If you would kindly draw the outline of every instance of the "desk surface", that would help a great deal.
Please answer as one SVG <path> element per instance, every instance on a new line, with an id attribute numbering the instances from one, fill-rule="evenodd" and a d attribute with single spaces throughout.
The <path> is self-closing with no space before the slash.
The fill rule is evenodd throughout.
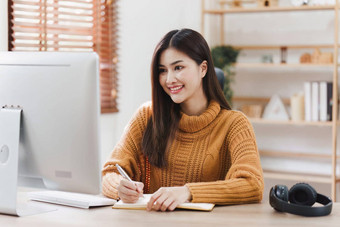
<path id="1" fill-rule="evenodd" d="M 331 215 L 323 217 L 303 217 L 274 211 L 270 206 L 268 202 L 265 201 L 259 204 L 254 204 L 227 206 L 216 206 L 212 212 L 206 212 L 182 210 L 176 210 L 172 212 L 148 212 L 144 210 L 125 210 L 113 209 L 110 207 L 105 207 L 86 209 L 73 208 L 64 206 L 34 202 L 44 206 L 50 206 L 58 209 L 55 211 L 34 215 L 21 217 L 17 217 L 6 215 L 0 215 L 0 226 L 100 226 L 130 226 L 134 227 L 147 226 L 159 226 L 163 227 L 168 226 L 245 226 L 303 226 L 307 224 L 310 226 L 340 226 L 340 203 L 333 204 L 333 210 Z"/>

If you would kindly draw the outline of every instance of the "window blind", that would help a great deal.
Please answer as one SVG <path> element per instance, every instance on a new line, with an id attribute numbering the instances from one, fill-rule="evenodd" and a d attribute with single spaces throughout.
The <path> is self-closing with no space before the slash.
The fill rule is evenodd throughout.
<path id="1" fill-rule="evenodd" d="M 118 110 L 116 101 L 117 97 L 117 72 L 116 68 L 118 60 L 117 53 L 117 5 L 115 0 L 13 0 L 9 0 L 9 50 L 14 51 L 97 51 L 100 61 L 100 83 L 101 105 L 101 112 L 106 113 L 117 112 Z"/>

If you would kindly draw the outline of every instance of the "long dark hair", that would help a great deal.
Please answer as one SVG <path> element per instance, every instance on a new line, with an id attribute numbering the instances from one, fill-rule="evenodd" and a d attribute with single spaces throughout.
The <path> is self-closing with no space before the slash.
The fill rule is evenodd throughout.
<path id="1" fill-rule="evenodd" d="M 203 79 L 203 89 L 208 101 L 213 100 L 217 101 L 220 104 L 221 108 L 228 109 L 232 109 L 225 98 L 217 79 L 209 47 L 202 35 L 195 31 L 190 29 L 182 29 L 180 30 L 173 30 L 167 33 L 161 40 L 156 47 L 153 56 L 151 67 L 152 99 L 152 115 L 148 121 L 147 126 L 142 139 L 142 147 L 144 155 L 148 157 L 150 164 L 159 167 L 163 167 L 167 165 L 167 162 L 165 154 L 169 150 L 178 127 L 179 121 L 181 117 L 180 110 L 180 105 L 173 102 L 168 94 L 164 91 L 159 82 L 159 62 L 161 54 L 167 49 L 171 47 L 185 54 L 195 61 L 199 65 L 205 60 L 208 66 L 207 72 Z"/>

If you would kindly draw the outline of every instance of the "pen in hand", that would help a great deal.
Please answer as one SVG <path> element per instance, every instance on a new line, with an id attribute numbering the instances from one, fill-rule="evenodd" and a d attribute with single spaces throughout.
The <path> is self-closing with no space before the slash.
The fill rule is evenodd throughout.
<path id="1" fill-rule="evenodd" d="M 120 166 L 119 164 L 116 164 L 116 168 L 117 168 L 119 172 L 123 177 L 131 182 L 133 182 L 129 176 L 127 174 Z"/>
<path id="2" fill-rule="evenodd" d="M 116 164 L 116 167 L 121 175 L 126 179 L 131 182 L 134 183 L 128 175 L 124 170 L 119 164 Z M 139 192 L 138 189 L 137 184 L 136 187 L 137 192 Z"/>

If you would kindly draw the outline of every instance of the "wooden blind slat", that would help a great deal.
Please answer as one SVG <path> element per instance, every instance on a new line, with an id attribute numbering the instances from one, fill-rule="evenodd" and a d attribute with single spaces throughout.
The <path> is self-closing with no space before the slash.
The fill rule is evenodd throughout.
<path id="1" fill-rule="evenodd" d="M 83 4 L 82 6 L 78 5 L 77 6 L 71 5 L 62 4 L 48 3 L 47 2 L 46 7 L 51 7 L 61 9 L 69 9 L 84 10 L 88 11 L 93 9 L 91 4 L 88 4 L 88 6 L 86 6 Z"/>
<path id="2" fill-rule="evenodd" d="M 9 22 L 10 27 L 9 50 L 32 51 L 97 51 L 100 61 L 100 71 L 101 105 L 102 113 L 113 112 L 118 111 L 116 99 L 117 97 L 117 74 L 116 65 L 118 61 L 117 54 L 117 14 L 117 0 L 110 1 L 96 0 L 9 0 L 10 9 Z M 112 2 L 108 6 L 106 2 Z"/>
<path id="3" fill-rule="evenodd" d="M 114 82 L 112 80 L 109 76 L 109 78 L 102 77 L 101 79 L 100 77 L 100 82 L 105 84 L 109 84 Z"/>
<path id="4" fill-rule="evenodd" d="M 37 27 L 29 28 L 23 28 L 14 26 L 13 28 L 14 32 L 18 32 L 29 33 L 41 33 L 42 29 L 42 28 Z"/>
<path id="5" fill-rule="evenodd" d="M 112 100 L 110 96 L 102 96 L 102 101 L 108 103 L 108 102 L 112 102 Z"/>
<path id="6" fill-rule="evenodd" d="M 61 31 L 63 34 L 64 35 L 68 35 L 83 36 L 87 36 L 92 35 L 92 32 L 87 30 L 78 30 L 76 31 L 71 29 L 69 30 L 63 30 L 47 28 L 45 31 L 50 34 L 60 34 Z M 31 33 L 43 33 L 44 28 L 42 27 L 13 27 L 14 32 Z"/>
<path id="7" fill-rule="evenodd" d="M 26 8 L 32 8 L 33 5 L 35 7 L 40 6 L 40 7 L 44 6 L 43 2 L 37 1 L 15 1 L 14 3 L 14 7 L 21 6 L 19 7 Z M 22 11 L 24 11 L 23 9 Z"/>
<path id="8" fill-rule="evenodd" d="M 14 2 L 14 6 L 18 5 L 22 5 L 23 7 L 28 6 L 28 7 L 35 6 L 47 7 L 64 8 L 72 9 L 85 10 L 93 10 L 93 6 L 91 2 L 84 2 L 76 4 L 70 5 L 70 1 L 59 1 L 59 3 L 55 3 L 54 1 L 47 2 L 46 5 L 44 2 L 38 1 L 29 1 L 15 0 Z M 72 1 L 73 3 L 75 2 L 73 1 Z"/>
<path id="9" fill-rule="evenodd" d="M 88 12 L 83 10 L 79 11 L 80 12 L 74 10 L 72 11 L 63 11 L 57 10 L 53 8 L 54 9 L 48 9 L 42 13 L 45 15 L 52 14 L 61 16 L 62 15 L 72 16 L 81 17 L 90 17 L 93 15 L 92 12 Z M 26 12 L 33 13 L 41 13 L 41 8 L 37 6 L 38 7 L 28 7 L 14 6 L 13 9 L 16 13 L 23 12 L 28 13 Z"/>
<path id="10" fill-rule="evenodd" d="M 85 17 L 81 19 L 76 19 L 68 17 L 69 18 L 63 18 L 61 17 L 55 18 L 50 15 L 49 14 L 46 18 L 47 21 L 65 22 L 72 23 L 84 23 L 88 24 L 93 25 L 93 21 L 92 18 Z M 14 14 L 15 18 L 17 19 L 21 19 L 21 21 L 26 20 L 33 20 L 38 21 L 35 23 L 42 23 L 43 19 L 41 16 L 34 15 L 30 15 Z M 17 22 L 20 20 L 17 20 L 16 24 Z"/>
<path id="11" fill-rule="evenodd" d="M 13 6 L 13 10 L 17 12 L 23 12 L 28 13 L 26 12 L 40 13 L 40 9 L 41 10 L 39 7 L 33 8 L 27 7 Z"/>
<path id="12" fill-rule="evenodd" d="M 67 16 L 84 17 L 91 17 L 92 15 L 92 13 L 90 12 L 86 13 L 88 12 L 75 12 L 77 11 L 71 12 L 73 11 L 68 12 L 64 11 L 62 12 L 55 10 L 49 10 L 48 9 L 47 14 L 58 14 L 60 16 Z"/>
<path id="13" fill-rule="evenodd" d="M 23 14 L 15 13 L 14 16 L 16 19 L 20 19 L 35 20 L 40 20 L 41 18 L 42 17 L 37 15 L 33 15 Z"/>
<path id="14" fill-rule="evenodd" d="M 92 5 L 93 1 L 93 0 L 72 0 L 72 2 L 77 3 L 86 3 L 84 4 L 91 3 Z M 70 0 L 59 0 L 59 2 L 70 2 Z"/>
<path id="15" fill-rule="evenodd" d="M 73 37 L 67 38 L 52 37 L 48 39 L 50 40 L 48 41 L 59 42 L 69 42 L 86 43 L 93 43 L 93 41 L 91 38 L 90 40 L 85 37 L 83 38 L 85 39 L 81 39 L 71 38 Z M 36 36 L 31 36 L 17 35 L 13 36 L 16 38 L 14 39 L 29 41 L 37 41 L 42 39 L 42 38 L 38 36 L 40 34 L 36 34 Z"/>
<path id="16" fill-rule="evenodd" d="M 81 4 L 86 4 L 91 5 L 93 4 L 93 0 L 71 0 L 73 1 L 67 0 L 59 0 L 60 3 L 64 3 L 68 4 L 72 3 Z M 43 4 L 43 1 L 37 0 L 13 0 L 11 1 L 15 4 L 24 4 L 24 5 L 39 4 L 41 1 Z"/>
<path id="17" fill-rule="evenodd" d="M 72 45 L 68 45 L 52 44 L 43 44 L 20 43 L 16 43 L 16 47 L 37 47 L 46 46 L 48 48 L 63 48 L 80 49 L 87 49 L 91 50 L 92 48 L 92 46 Z"/>
<path id="18" fill-rule="evenodd" d="M 45 25 L 43 24 L 33 23 L 27 22 L 29 23 L 19 22 L 15 22 L 16 25 L 14 26 L 31 28 L 38 27 L 45 27 L 48 29 L 52 29 L 67 30 L 71 30 L 86 31 L 90 33 L 91 33 L 93 28 L 92 27 L 78 26 L 71 26 L 56 24 Z"/>
<path id="19" fill-rule="evenodd" d="M 60 16 L 67 16 L 84 17 L 91 17 L 92 15 L 92 13 L 90 12 L 85 12 L 81 11 L 83 12 L 72 11 L 74 12 L 70 11 L 69 12 L 67 11 L 49 10 L 47 10 L 47 15 L 49 14 L 53 14 L 57 15 L 58 14 Z"/>
<path id="20" fill-rule="evenodd" d="M 14 7 L 31 8 L 36 8 L 37 6 L 42 7 L 48 8 L 50 7 L 62 9 L 68 9 L 85 10 L 92 11 L 93 9 L 93 5 L 90 3 L 72 4 L 68 4 L 71 2 L 69 1 L 67 2 L 59 1 L 59 3 L 51 2 L 52 1 L 45 3 L 46 2 L 34 1 L 15 1 L 14 3 Z"/>

